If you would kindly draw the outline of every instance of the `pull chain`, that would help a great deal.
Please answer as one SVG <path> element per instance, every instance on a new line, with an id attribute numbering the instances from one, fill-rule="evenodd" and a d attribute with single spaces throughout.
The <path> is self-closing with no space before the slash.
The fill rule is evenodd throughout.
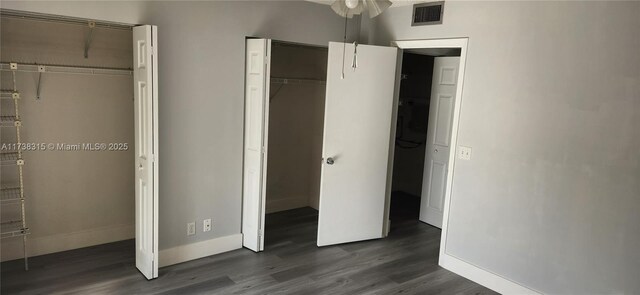
<path id="1" fill-rule="evenodd" d="M 344 31 L 343 44 L 343 53 L 342 68 L 341 79 L 343 79 L 345 78 L 345 74 L 344 67 L 345 69 L 346 50 L 347 31 L 347 29 L 348 11 L 345 15 Z"/>
<path id="2" fill-rule="evenodd" d="M 356 42 L 354 42 L 354 50 L 352 64 L 352 68 L 355 72 L 355 70 L 358 66 L 357 57 L 357 49 L 358 43 Z"/>

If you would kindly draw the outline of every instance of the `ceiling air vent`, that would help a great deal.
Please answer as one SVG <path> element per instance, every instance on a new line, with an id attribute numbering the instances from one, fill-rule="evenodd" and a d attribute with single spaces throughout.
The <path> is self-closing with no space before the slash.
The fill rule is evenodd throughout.
<path id="1" fill-rule="evenodd" d="M 413 13 L 412 26 L 429 25 L 438 24 L 442 24 L 442 20 L 443 12 L 444 1 L 439 2 L 433 2 L 414 4 Z"/>

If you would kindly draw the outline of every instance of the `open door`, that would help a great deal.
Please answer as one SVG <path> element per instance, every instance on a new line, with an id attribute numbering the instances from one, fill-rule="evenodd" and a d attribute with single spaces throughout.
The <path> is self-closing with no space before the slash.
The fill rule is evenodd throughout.
<path id="1" fill-rule="evenodd" d="M 269 110 L 269 88 L 271 39 L 246 39 L 245 97 L 244 159 L 243 176 L 243 206 L 242 222 L 243 246 L 256 252 L 264 251 L 264 228 L 266 193 L 266 174 L 268 118 Z"/>
<path id="2" fill-rule="evenodd" d="M 363 45 L 357 45 L 357 69 L 351 67 L 355 44 L 347 44 L 330 42 L 329 46 L 326 91 L 325 119 L 323 149 L 319 211 L 318 246 L 322 246 L 384 237 L 384 225 L 385 203 L 391 132 L 398 48 Z M 343 64 L 343 45 L 346 52 L 346 62 Z M 344 79 L 340 78 L 344 71 Z"/>
<path id="3" fill-rule="evenodd" d="M 157 30 L 156 26 L 144 25 L 133 28 L 134 74 L 135 170 L 135 220 L 136 266 L 147 279 L 152 279 L 158 277 L 158 139 L 158 94 L 157 71 Z"/>
<path id="4" fill-rule="evenodd" d="M 435 57 L 434 64 L 427 132 L 421 203 L 420 220 L 442 229 L 446 185 L 451 148 L 450 144 L 454 106 L 456 97 L 458 72 L 460 57 Z"/>

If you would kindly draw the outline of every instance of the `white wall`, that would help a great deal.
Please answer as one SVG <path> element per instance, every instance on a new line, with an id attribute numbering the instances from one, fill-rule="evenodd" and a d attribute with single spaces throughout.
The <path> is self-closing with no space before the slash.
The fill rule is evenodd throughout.
<path id="1" fill-rule="evenodd" d="M 324 115 L 324 105 L 326 89 L 325 84 L 287 84 L 271 83 L 271 97 L 269 111 L 269 125 L 266 209 L 268 213 L 309 206 L 318 209 L 322 148 L 322 142 Z M 304 47 L 273 43 L 271 55 L 271 77 L 326 80 L 327 56 L 328 48 Z"/>
<path id="2" fill-rule="evenodd" d="M 64 151 L 41 151 L 24 153 L 24 176 L 27 222 L 31 232 L 28 238 L 28 253 L 33 256 L 133 238 L 134 234 L 134 178 L 132 79 L 131 75 L 118 76 L 62 74 L 43 74 L 41 84 L 41 100 L 36 100 L 37 74 L 20 72 L 16 74 L 17 89 L 21 92 L 20 111 L 22 119 L 21 137 L 23 143 L 64 143 L 73 144 L 99 142 L 112 142 L 129 143 L 131 150 L 116 152 Z M 2 18 L 1 23 L 1 60 L 28 63 L 59 64 L 130 68 L 132 64 L 132 34 L 130 30 L 95 29 L 88 60 L 84 58 L 84 37 L 87 30 L 81 26 L 8 18 Z M 22 257 L 22 238 L 2 239 L 2 261 Z M 2 167 L 2 184 L 17 183 L 17 167 Z M 19 206 L 2 204 L 2 220 L 19 219 Z M 10 128 L 2 128 L 1 143 L 15 142 L 15 131 Z M 3 115 L 13 113 L 13 102 L 4 100 L 0 109 Z M 2 71 L 2 88 L 11 88 L 11 73 Z"/>
<path id="3" fill-rule="evenodd" d="M 388 46 L 390 40 L 469 37 L 469 41 L 458 144 L 474 148 L 472 161 L 456 161 L 446 253 L 540 292 L 555 294 L 640 294 L 640 184 L 640 21 L 640 2 L 468 2 L 446 1 L 443 25 L 411 27 L 411 7 L 392 8 L 374 21 L 370 30 L 375 43 Z"/>
<path id="4" fill-rule="evenodd" d="M 344 30 L 344 21 L 327 6 L 301 1 L 216 1 L 204 2 L 172 1 L 140 2 L 134 1 L 90 2 L 63 1 L 59 2 L 3 1 L 2 7 L 7 8 L 133 23 L 158 24 L 160 147 L 160 249 L 167 249 L 239 234 L 241 227 L 241 199 L 244 90 L 244 36 L 257 36 L 310 44 L 327 45 L 328 41 L 341 41 Z M 204 218 L 213 218 L 213 230 L 203 234 L 201 225 Z M 358 20 L 350 21 L 349 40 L 353 40 L 359 30 Z M 196 221 L 197 235 L 186 237 L 186 223 Z"/>

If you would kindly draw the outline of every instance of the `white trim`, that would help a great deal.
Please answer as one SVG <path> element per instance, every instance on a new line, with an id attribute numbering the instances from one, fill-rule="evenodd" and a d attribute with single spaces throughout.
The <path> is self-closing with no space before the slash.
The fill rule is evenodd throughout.
<path id="1" fill-rule="evenodd" d="M 447 169 L 447 175 L 443 216 L 442 231 L 439 259 L 439 265 L 451 271 L 496 291 L 501 293 L 512 294 L 538 294 L 537 292 L 510 280 L 477 266 L 450 255 L 446 253 L 446 249 L 450 206 L 452 194 L 454 171 L 456 156 L 458 134 L 463 93 L 464 77 L 468 45 L 469 38 L 451 38 L 447 39 L 401 40 L 391 42 L 391 46 L 396 46 L 401 49 L 449 48 L 460 48 L 461 50 L 455 100 L 451 134 L 450 146 L 453 152 L 451 152 Z"/>
<path id="2" fill-rule="evenodd" d="M 260 221 L 258 229 L 259 251 L 264 251 L 266 209 L 267 195 L 268 146 L 269 138 L 269 127 L 270 105 L 270 95 L 271 61 L 272 39 L 266 39 L 265 58 L 264 88 L 263 99 L 264 99 L 263 118 L 264 119 L 263 126 L 263 137 L 262 171 L 261 191 L 260 202 L 260 212 L 259 221 Z"/>
<path id="3" fill-rule="evenodd" d="M 543 294 L 541 293 L 529 288 L 507 279 L 494 273 L 488 271 L 450 255 L 446 254 L 442 254 L 439 258 L 439 265 L 446 269 L 493 290 L 503 294 Z"/>
<path id="4" fill-rule="evenodd" d="M 71 250 L 135 238 L 135 228 L 134 224 L 123 224 L 79 231 L 38 237 L 29 236 L 28 247 L 28 252 L 30 257 Z M 2 240 L 2 261 L 6 261 L 23 258 L 23 250 L 22 239 Z"/>
<path id="5" fill-rule="evenodd" d="M 159 267 L 163 267 L 188 261 L 226 252 L 242 248 L 242 234 L 236 234 L 232 235 L 221 237 L 204 241 L 178 246 L 168 249 L 160 250 L 159 257 L 160 258 Z"/>
<path id="6" fill-rule="evenodd" d="M 158 61 L 158 47 L 157 26 L 151 24 L 151 32 L 152 36 L 151 40 L 152 50 L 152 57 L 151 61 L 152 69 L 152 88 L 153 94 L 152 98 L 153 108 L 153 158 L 152 156 L 153 164 L 153 238 L 153 260 L 155 265 L 153 268 L 153 277 L 158 278 L 159 244 L 159 176 L 160 172 L 159 167 L 159 113 L 158 104 L 159 95 L 158 70 L 159 66 Z"/>

